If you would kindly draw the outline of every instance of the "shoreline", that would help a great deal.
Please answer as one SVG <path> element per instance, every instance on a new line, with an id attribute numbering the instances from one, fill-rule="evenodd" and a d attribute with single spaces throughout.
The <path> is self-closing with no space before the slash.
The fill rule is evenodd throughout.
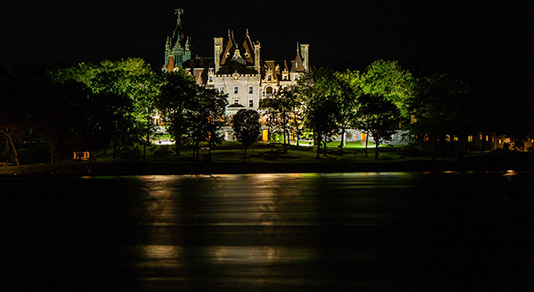
<path id="1" fill-rule="evenodd" d="M 360 172 L 399 172 L 422 171 L 505 171 L 509 170 L 522 171 L 534 171 L 534 164 L 528 159 L 516 160 L 497 160 L 484 159 L 480 160 L 459 162 L 440 160 L 406 160 L 347 163 L 338 162 L 334 163 L 324 162 L 302 163 L 256 163 L 230 162 L 226 163 L 214 162 L 183 162 L 177 163 L 126 161 L 102 162 L 74 162 L 51 165 L 36 165 L 8 166 L 0 167 L 0 177 L 31 176 L 120 176 L 143 175 L 233 174 L 264 173 L 325 173 Z"/>

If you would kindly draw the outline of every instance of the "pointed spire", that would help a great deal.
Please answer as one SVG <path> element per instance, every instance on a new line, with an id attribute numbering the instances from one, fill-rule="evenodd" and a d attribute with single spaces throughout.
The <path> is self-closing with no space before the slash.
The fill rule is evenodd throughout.
<path id="1" fill-rule="evenodd" d="M 172 43 L 170 37 L 167 37 L 166 46 L 165 44 L 166 51 L 169 51 L 171 49 Z"/>
<path id="2" fill-rule="evenodd" d="M 186 39 L 185 48 L 185 50 L 190 50 L 190 39 L 189 35 Z"/>
<path id="3" fill-rule="evenodd" d="M 175 9 L 175 14 L 177 14 L 177 27 L 181 26 L 181 17 L 184 13 L 184 10 L 182 8 L 179 8 Z"/>

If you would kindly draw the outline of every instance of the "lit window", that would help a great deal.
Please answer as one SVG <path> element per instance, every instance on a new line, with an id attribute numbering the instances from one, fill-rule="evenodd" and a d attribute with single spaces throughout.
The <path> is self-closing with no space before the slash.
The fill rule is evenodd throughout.
<path id="1" fill-rule="evenodd" d="M 249 94 L 253 94 L 253 87 L 249 87 Z"/>
<path id="2" fill-rule="evenodd" d="M 490 136 L 486 135 L 486 141 L 489 141 L 489 137 Z"/>
<path id="3" fill-rule="evenodd" d="M 254 106 L 253 103 L 254 105 L 253 100 L 249 100 L 249 107 L 253 107 Z"/>
<path id="4" fill-rule="evenodd" d="M 450 142 L 451 140 L 451 138 L 449 134 L 446 134 L 445 140 L 446 142 Z"/>
<path id="5" fill-rule="evenodd" d="M 458 139 L 459 141 L 458 136 L 454 136 L 453 139 L 454 141 L 458 141 Z"/>
<path id="6" fill-rule="evenodd" d="M 473 142 L 473 137 L 474 136 L 470 135 L 468 137 L 468 142 Z"/>
<path id="7" fill-rule="evenodd" d="M 238 94 L 238 87 L 236 87 L 238 86 L 234 87 L 234 94 Z"/>

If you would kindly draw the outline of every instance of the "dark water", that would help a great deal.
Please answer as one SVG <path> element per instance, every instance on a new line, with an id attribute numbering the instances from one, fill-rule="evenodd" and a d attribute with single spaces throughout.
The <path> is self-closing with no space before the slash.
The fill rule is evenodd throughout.
<path id="1" fill-rule="evenodd" d="M 361 173 L 339 174 L 277 174 L 60 178 L 0 178 L 2 210 L 2 263 L 8 272 L 3 272 L 1 291 L 22 291 L 26 289 L 60 291 L 376 291 L 527 291 L 534 288 L 531 281 L 533 216 L 533 173 L 506 173 Z"/>

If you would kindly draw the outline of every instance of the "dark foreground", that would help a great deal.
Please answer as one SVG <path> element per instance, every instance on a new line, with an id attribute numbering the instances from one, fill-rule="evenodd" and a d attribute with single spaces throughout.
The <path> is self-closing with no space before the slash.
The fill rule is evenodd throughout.
<path id="1" fill-rule="evenodd" d="M 2 194 L 3 266 L 8 268 L 3 274 L 2 291 L 147 291 L 525 291 L 533 287 L 530 265 L 533 261 L 531 232 L 534 209 L 531 184 L 534 174 L 511 172 L 405 172 L 381 173 L 314 174 L 277 174 L 102 177 L 1 177 Z"/>

